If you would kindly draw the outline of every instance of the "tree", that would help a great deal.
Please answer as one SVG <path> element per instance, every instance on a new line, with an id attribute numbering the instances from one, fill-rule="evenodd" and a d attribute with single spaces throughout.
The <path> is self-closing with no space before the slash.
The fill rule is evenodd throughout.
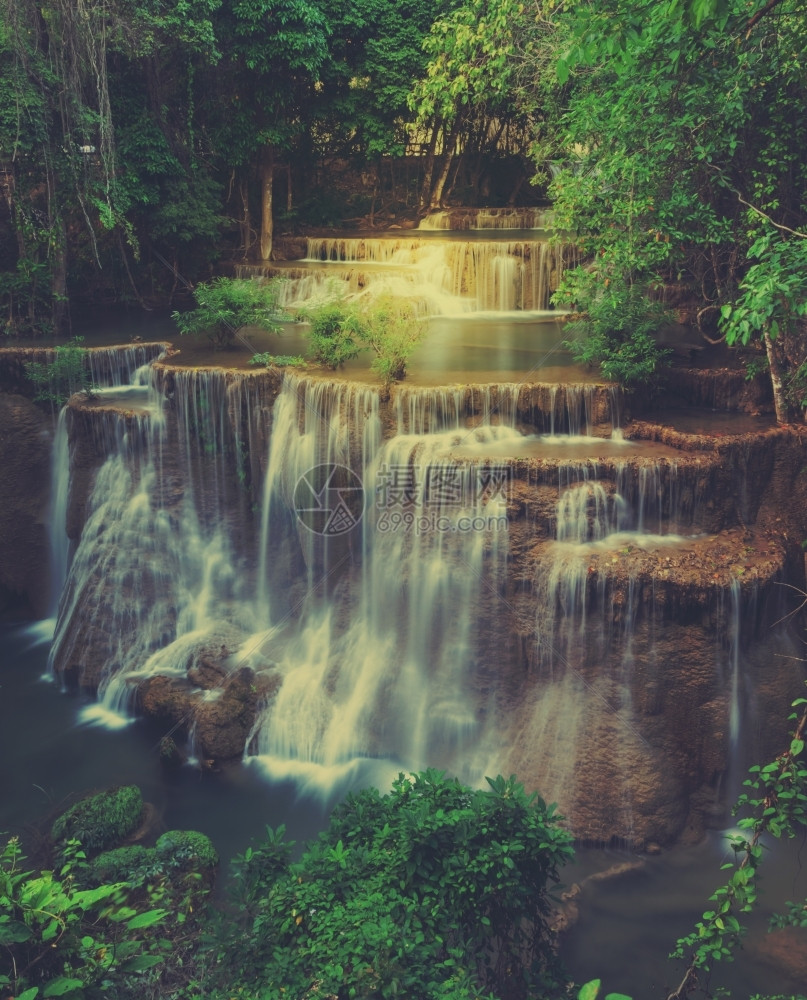
<path id="1" fill-rule="evenodd" d="M 516 151 L 525 152 L 529 141 L 530 105 L 521 103 L 518 79 L 522 64 L 518 39 L 527 32 L 528 18 L 527 8 L 518 0 L 470 0 L 443 18 L 436 20 L 423 44 L 428 61 L 425 75 L 416 81 L 410 96 L 410 106 L 417 116 L 417 125 L 430 133 L 429 156 L 422 196 L 422 207 L 434 209 L 441 206 L 456 149 L 473 150 L 479 158 L 494 154 L 508 131 Z M 442 162 L 435 175 L 433 165 L 439 144 L 442 148 Z"/>
<path id="2" fill-rule="evenodd" d="M 216 348 L 223 348 L 231 345 L 243 327 L 256 326 L 272 332 L 277 332 L 281 315 L 277 307 L 276 285 L 247 279 L 232 279 L 221 277 L 207 283 L 200 283 L 192 292 L 197 305 L 195 309 L 183 313 L 175 311 L 172 316 L 182 334 L 205 334 Z"/>
<path id="3" fill-rule="evenodd" d="M 271 259 L 273 232 L 273 180 L 278 153 L 288 153 L 301 132 L 305 105 L 312 97 L 320 69 L 327 55 L 328 26 L 318 6 L 307 0 L 238 0 L 221 11 L 217 21 L 217 34 L 225 56 L 210 83 L 210 93 L 217 95 L 217 106 L 212 101 L 211 114 L 216 145 L 226 164 L 238 172 L 246 230 L 250 229 L 248 182 L 252 167 L 257 172 L 260 191 L 260 259 Z"/>
<path id="4" fill-rule="evenodd" d="M 501 997 L 522 997 L 553 982 L 555 963 L 548 924 L 549 896 L 560 866 L 572 856 L 571 836 L 560 828 L 554 810 L 536 795 L 528 796 L 514 778 L 489 780 L 488 790 L 472 790 L 434 770 L 408 777 L 401 774 L 386 796 L 371 788 L 349 798 L 334 810 L 328 830 L 293 864 L 281 830 L 237 860 L 238 920 L 229 922 L 219 953 L 228 957 L 227 988 L 236 994 L 239 983 L 258 984 L 265 998 L 305 994 L 315 981 L 321 995 L 362 998 L 397 995 L 468 1000 L 492 989 Z"/>
<path id="5" fill-rule="evenodd" d="M 796 53 L 803 51 L 807 37 L 807 24 L 793 0 L 757 5 L 756 11 L 740 0 L 701 0 L 669 7 L 644 0 L 628 6 L 607 0 L 573 4 L 556 22 L 551 44 L 555 53 L 558 82 L 568 90 L 567 110 L 559 116 L 554 140 L 562 166 L 552 187 L 558 230 L 574 233 L 584 251 L 621 269 L 626 281 L 681 280 L 688 283 L 705 336 L 717 337 L 717 320 L 722 314 L 725 332 L 736 341 L 743 336 L 732 323 L 737 314 L 723 309 L 736 303 L 742 282 L 756 279 L 751 269 L 760 239 L 767 236 L 769 246 L 799 238 L 807 221 L 804 193 L 807 169 L 802 152 L 807 140 L 807 124 L 799 111 L 807 97 L 807 72 Z M 791 251 L 766 256 L 776 273 L 767 310 L 771 320 L 767 345 L 773 375 L 780 372 L 783 385 L 805 358 L 801 334 L 787 344 L 772 325 L 775 302 L 791 295 L 775 287 L 781 281 L 788 285 L 796 255 Z M 788 403 L 776 386 L 779 419 L 789 418 Z M 753 335 L 765 338 L 762 324 Z"/>

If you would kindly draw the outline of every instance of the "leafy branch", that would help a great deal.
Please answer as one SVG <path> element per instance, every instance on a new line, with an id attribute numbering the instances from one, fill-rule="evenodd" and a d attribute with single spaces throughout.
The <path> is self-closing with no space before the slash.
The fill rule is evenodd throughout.
<path id="1" fill-rule="evenodd" d="M 729 960 L 744 931 L 737 914 L 750 913 L 756 900 L 756 874 L 762 858 L 761 838 L 766 833 L 778 838 L 795 836 L 798 827 L 807 825 L 807 767 L 803 758 L 807 725 L 807 698 L 801 697 L 792 702 L 798 711 L 789 717 L 796 725 L 788 748 L 769 764 L 750 768 L 751 777 L 744 782 L 749 791 L 740 796 L 735 811 L 745 806 L 753 809 L 753 814 L 740 820 L 739 827 L 752 832 L 749 840 L 741 835 L 729 838 L 738 863 L 728 863 L 722 867 L 733 872 L 709 899 L 716 905 L 705 912 L 692 933 L 680 939 L 671 957 L 681 958 L 691 948 L 691 958 L 680 984 L 666 1000 L 684 1000 L 696 986 L 698 969 L 708 970 L 712 961 Z"/>

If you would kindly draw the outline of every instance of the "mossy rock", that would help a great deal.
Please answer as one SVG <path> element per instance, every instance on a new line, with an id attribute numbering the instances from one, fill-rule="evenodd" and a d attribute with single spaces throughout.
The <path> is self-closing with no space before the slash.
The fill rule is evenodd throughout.
<path id="1" fill-rule="evenodd" d="M 50 832 L 55 842 L 78 839 L 86 852 L 95 853 L 116 845 L 136 830 L 140 822 L 143 809 L 142 795 L 138 787 L 130 785 L 111 789 L 81 800 L 56 819 Z"/>
<path id="2" fill-rule="evenodd" d="M 199 871 L 215 867 L 218 863 L 218 855 L 210 839 L 205 835 L 197 831 L 169 831 L 158 838 L 155 848 L 165 867 Z"/>
<path id="3" fill-rule="evenodd" d="M 154 848 L 147 848 L 141 845 L 133 845 L 114 849 L 101 853 L 91 863 L 91 878 L 97 885 L 121 882 L 128 882 L 138 886 L 149 876 L 161 870 L 162 866 L 161 860 Z"/>

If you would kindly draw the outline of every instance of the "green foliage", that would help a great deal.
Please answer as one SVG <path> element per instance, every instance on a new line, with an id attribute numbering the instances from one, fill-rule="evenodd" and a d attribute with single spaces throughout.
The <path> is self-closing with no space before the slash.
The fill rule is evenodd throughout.
<path id="1" fill-rule="evenodd" d="M 600 993 L 601 982 L 598 978 L 583 985 L 579 990 L 577 1000 L 595 1000 Z M 621 993 L 607 993 L 603 1000 L 631 1000 L 631 998 Z"/>
<path id="2" fill-rule="evenodd" d="M 612 0 L 566 6 L 555 20 L 551 43 L 558 80 L 542 79 L 547 95 L 561 82 L 567 93 L 565 106 L 537 148 L 553 147 L 561 166 L 551 187 L 558 230 L 574 235 L 587 254 L 632 249 L 631 276 L 643 282 L 659 277 L 688 285 L 695 304 L 723 311 L 723 327 L 731 341 L 743 341 L 791 324 L 803 295 L 807 173 L 803 151 L 807 137 L 807 123 L 799 111 L 807 97 L 807 69 L 797 55 L 807 43 L 807 24 L 794 0 L 751 8 L 742 0 L 622 4 Z M 804 359 L 797 349 L 793 367 Z"/>
<path id="3" fill-rule="evenodd" d="M 418 315 L 412 303 L 408 300 L 391 296 L 384 296 L 362 302 L 358 309 L 358 334 L 361 340 L 366 343 L 375 354 L 371 369 L 385 385 L 405 379 L 408 359 L 425 337 L 428 329 L 427 321 Z"/>
<path id="4" fill-rule="evenodd" d="M 234 279 L 219 277 L 210 282 L 198 284 L 192 293 L 198 307 L 186 313 L 174 312 L 172 316 L 182 334 L 205 335 L 218 349 L 231 345 L 240 329 L 247 326 L 256 326 L 271 332 L 278 332 L 281 315 L 277 307 L 276 284 L 248 279 Z"/>
<path id="5" fill-rule="evenodd" d="M 357 321 L 354 309 L 344 301 L 329 301 L 302 311 L 299 316 L 310 324 L 308 335 L 312 360 L 333 370 L 342 366 L 345 362 L 357 357 L 363 348 L 359 341 Z"/>
<path id="6" fill-rule="evenodd" d="M 418 316 L 413 305 L 407 300 L 390 296 L 376 298 L 364 298 L 352 301 L 334 300 L 304 311 L 301 315 L 310 322 L 309 338 L 313 360 L 333 369 L 354 358 L 365 348 L 372 350 L 375 356 L 371 368 L 385 385 L 405 378 L 408 359 L 427 334 L 427 322 Z"/>
<path id="7" fill-rule="evenodd" d="M 75 336 L 69 344 L 57 346 L 54 350 L 54 360 L 48 363 L 26 362 L 24 368 L 27 378 L 38 388 L 33 400 L 48 402 L 60 407 L 65 404 L 70 396 L 77 392 L 83 392 L 89 399 L 94 393 L 87 358 L 86 349 L 82 347 L 83 338 Z"/>
<path id="8" fill-rule="evenodd" d="M 578 268 L 566 275 L 554 299 L 559 304 L 572 304 L 578 315 L 567 323 L 565 330 L 576 338 L 565 342 L 580 363 L 598 364 L 604 377 L 626 387 L 651 384 L 658 380 L 660 370 L 669 352 L 658 345 L 654 335 L 669 319 L 663 306 L 648 297 L 644 288 L 630 281 L 623 272 L 606 267 L 600 261 L 588 268 Z"/>
<path id="9" fill-rule="evenodd" d="M 305 359 L 301 356 L 275 355 L 269 352 L 264 352 L 253 355 L 249 362 L 252 365 L 262 365 L 268 367 L 288 367 L 301 368 L 306 366 Z"/>
<path id="10" fill-rule="evenodd" d="M 739 286 L 739 294 L 735 302 L 724 305 L 721 311 L 721 322 L 728 344 L 742 343 L 746 345 L 766 330 L 773 338 L 791 333 L 800 319 L 807 316 L 807 241 L 793 238 L 786 240 L 769 231 L 755 242 L 748 251 L 748 259 L 758 261 L 749 268 Z"/>
<path id="11" fill-rule="evenodd" d="M 154 850 L 140 845 L 131 845 L 102 852 L 89 863 L 89 874 L 95 884 L 118 882 L 127 882 L 138 885 L 161 869 L 159 858 Z"/>
<path id="12" fill-rule="evenodd" d="M 218 864 L 218 855 L 209 837 L 197 831 L 170 831 L 161 835 L 157 841 L 155 847 L 158 856 L 162 859 L 163 863 L 175 867 L 195 870 L 213 868 Z"/>
<path id="13" fill-rule="evenodd" d="M 554 808 L 536 796 L 528 796 L 514 778 L 490 780 L 488 790 L 472 790 L 434 770 L 409 777 L 401 775 L 386 796 L 371 788 L 349 798 L 334 810 L 328 830 L 293 864 L 280 835 L 271 835 L 268 843 L 236 860 L 239 921 L 227 925 L 221 951 L 238 964 L 228 967 L 228 989 L 234 991 L 238 983 L 261 984 L 262 996 L 303 995 L 315 981 L 322 993 L 361 998 L 399 995 L 412 997 L 469 1000 L 491 991 L 518 998 L 549 984 L 556 966 L 547 919 L 559 867 L 572 856 L 571 837 L 558 826 Z"/>
<path id="14" fill-rule="evenodd" d="M 807 825 L 807 763 L 804 758 L 805 734 L 807 727 L 807 698 L 799 698 L 792 704 L 798 711 L 791 716 L 796 723 L 788 749 L 767 765 L 750 767 L 751 776 L 743 783 L 748 790 L 740 796 L 735 811 L 746 809 L 751 813 L 738 821 L 738 827 L 751 832 L 750 838 L 739 835 L 728 838 L 736 858 L 722 867 L 731 874 L 709 899 L 714 905 L 705 912 L 692 933 L 678 940 L 673 957 L 682 957 L 688 952 L 692 956 L 688 972 L 698 969 L 709 969 L 715 961 L 730 960 L 745 931 L 740 916 L 751 911 L 757 900 L 757 873 L 763 857 L 762 835 L 793 838 Z"/>
<path id="15" fill-rule="evenodd" d="M 86 998 L 121 995 L 120 986 L 131 976 L 154 968 L 163 962 L 163 946 L 155 932 L 166 919 L 165 909 L 133 904 L 120 884 L 106 884 L 83 889 L 86 864 L 79 844 L 73 840 L 66 845 L 64 863 L 58 872 L 25 870 L 25 860 L 16 837 L 9 840 L 0 855 L 0 944 L 9 959 L 6 974 L 0 973 L 0 989 L 24 1000 L 53 997 Z"/>
<path id="16" fill-rule="evenodd" d="M 86 798 L 78 802 L 57 818 L 52 827 L 51 835 L 54 842 L 78 840 L 86 851 L 94 853 L 116 844 L 133 832 L 139 825 L 143 809 L 142 797 L 138 786 L 121 786 Z"/>

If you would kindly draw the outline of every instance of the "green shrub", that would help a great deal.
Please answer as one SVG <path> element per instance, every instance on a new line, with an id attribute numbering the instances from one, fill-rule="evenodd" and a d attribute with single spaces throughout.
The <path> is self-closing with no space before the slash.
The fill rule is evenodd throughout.
<path id="1" fill-rule="evenodd" d="M 670 318 L 662 304 L 649 298 L 645 286 L 632 282 L 619 270 L 598 265 L 589 269 L 578 268 L 567 275 L 553 298 L 557 304 L 572 305 L 578 315 L 565 326 L 565 332 L 574 336 L 565 343 L 579 363 L 598 365 L 603 376 L 627 388 L 652 383 L 658 379 L 661 368 L 670 352 L 657 344 L 654 335 Z"/>
<path id="2" fill-rule="evenodd" d="M 72 394 L 82 391 L 89 399 L 94 391 L 86 355 L 86 349 L 82 346 L 83 338 L 75 336 L 69 344 L 57 346 L 54 350 L 54 360 L 48 363 L 26 362 L 24 368 L 27 377 L 38 389 L 33 398 L 37 401 L 50 402 L 61 408 Z"/>
<path id="3" fill-rule="evenodd" d="M 136 786 L 122 786 L 89 797 L 77 803 L 55 820 L 51 833 L 54 842 L 74 839 L 79 840 L 86 851 L 96 853 L 116 844 L 132 833 L 139 824 L 143 809 L 143 803 L 140 791 Z"/>
<path id="4" fill-rule="evenodd" d="M 302 311 L 299 318 L 309 321 L 310 327 L 308 335 L 312 360 L 333 370 L 339 368 L 346 362 L 358 356 L 363 347 L 359 342 L 355 310 L 352 306 L 343 301 L 329 301 Z"/>
<path id="5" fill-rule="evenodd" d="M 391 296 L 384 296 L 374 299 L 362 299 L 349 302 L 343 300 L 329 301 L 300 314 L 310 322 L 309 336 L 313 360 L 334 370 L 367 348 L 371 349 L 375 355 L 371 368 L 385 384 L 405 378 L 408 360 L 425 335 L 427 328 L 426 320 L 418 317 L 412 304 L 407 299 Z"/>
<path id="6" fill-rule="evenodd" d="M 134 975 L 152 970 L 163 963 L 168 946 L 163 933 L 167 910 L 153 905 L 151 897 L 133 898 L 119 882 L 87 888 L 85 856 L 76 840 L 65 844 L 63 863 L 58 871 L 34 871 L 28 869 L 16 837 L 0 848 L 0 942 L 5 960 L 0 964 L 0 995 L 21 1000 L 67 996 L 71 998 L 145 996 Z"/>
<path id="7" fill-rule="evenodd" d="M 198 306 L 189 312 L 181 313 L 175 311 L 172 316 L 182 334 L 201 334 L 207 336 L 216 348 L 221 348 L 231 345 L 240 329 L 247 326 L 255 326 L 274 332 L 278 331 L 281 314 L 277 306 L 277 281 L 266 282 L 249 279 L 234 279 L 219 277 L 210 282 L 197 285 L 192 294 Z"/>
<path id="8" fill-rule="evenodd" d="M 218 855 L 210 839 L 204 834 L 197 831 L 170 831 L 163 834 L 156 842 L 155 849 L 164 866 L 183 869 L 207 869 L 215 867 L 218 863 Z"/>
<path id="9" fill-rule="evenodd" d="M 488 790 L 471 789 L 435 770 L 412 776 L 400 775 L 386 796 L 371 788 L 351 796 L 333 811 L 329 827 L 295 864 L 279 834 L 269 836 L 268 843 L 236 859 L 237 904 L 225 928 L 219 957 L 226 963 L 227 988 L 236 995 L 239 983 L 260 983 L 263 997 L 304 996 L 315 981 L 321 996 L 334 995 L 364 1000 L 395 996 L 432 1000 L 472 1000 L 491 992 L 510 997 L 540 996 L 555 982 L 556 964 L 549 927 L 550 892 L 557 882 L 559 868 L 572 857 L 571 836 L 559 827 L 554 809 L 536 796 L 528 796 L 514 778 L 489 780 Z"/>
<path id="10" fill-rule="evenodd" d="M 375 357 L 370 367 L 380 378 L 385 385 L 405 379 L 409 358 L 424 338 L 427 331 L 427 321 L 417 315 L 415 308 L 409 300 L 392 296 L 385 296 L 362 303 L 357 309 L 359 337 L 373 350 Z"/>

